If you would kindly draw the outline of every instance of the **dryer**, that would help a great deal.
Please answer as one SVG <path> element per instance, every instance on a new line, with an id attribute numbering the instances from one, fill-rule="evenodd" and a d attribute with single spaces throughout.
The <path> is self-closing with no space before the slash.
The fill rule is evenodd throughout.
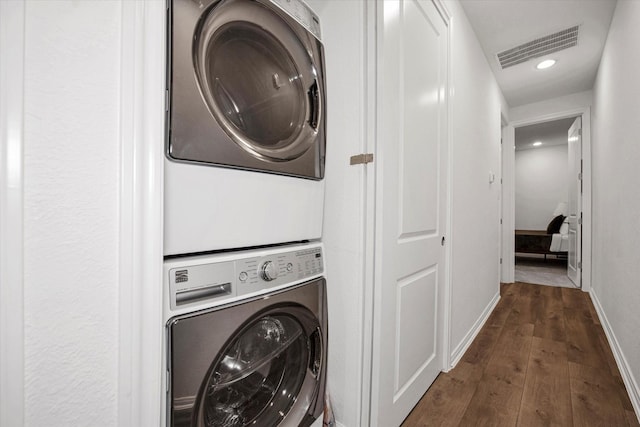
<path id="1" fill-rule="evenodd" d="M 168 15 L 168 96 L 165 177 L 165 256 L 317 239 L 321 238 L 324 195 L 325 131 L 325 79 L 323 46 L 320 40 L 320 20 L 301 0 L 171 0 Z"/>
<path id="2" fill-rule="evenodd" d="M 167 427 L 234 426 L 265 426 L 292 427 L 316 425 L 322 422 L 326 376 L 327 311 L 322 246 L 317 243 L 171 259 L 164 262 L 164 294 L 166 390 L 166 423 Z"/>

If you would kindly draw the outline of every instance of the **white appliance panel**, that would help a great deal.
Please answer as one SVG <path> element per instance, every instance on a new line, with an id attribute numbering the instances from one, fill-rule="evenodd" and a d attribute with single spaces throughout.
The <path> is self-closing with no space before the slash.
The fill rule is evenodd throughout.
<path id="1" fill-rule="evenodd" d="M 322 233 L 324 194 L 324 182 L 270 174 L 173 162 L 165 160 L 165 216 L 164 255 L 173 255 L 292 242 L 321 239 Z"/>

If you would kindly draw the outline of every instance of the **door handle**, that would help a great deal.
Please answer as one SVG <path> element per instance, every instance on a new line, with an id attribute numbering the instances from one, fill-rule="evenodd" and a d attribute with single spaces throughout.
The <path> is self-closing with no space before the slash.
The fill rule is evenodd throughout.
<path id="1" fill-rule="evenodd" d="M 441 241 L 441 246 L 444 246 L 445 244 L 445 238 L 443 235 Z"/>
<path id="2" fill-rule="evenodd" d="M 309 339 L 311 352 L 311 356 L 309 360 L 309 369 L 316 378 L 319 374 L 322 368 L 323 348 L 322 344 L 321 331 L 319 327 L 318 327 L 310 334 Z"/>
<path id="3" fill-rule="evenodd" d="M 314 130 L 318 130 L 318 124 L 320 112 L 320 96 L 317 81 L 313 81 L 315 82 L 310 86 L 308 93 L 310 107 L 310 111 L 309 124 Z"/>

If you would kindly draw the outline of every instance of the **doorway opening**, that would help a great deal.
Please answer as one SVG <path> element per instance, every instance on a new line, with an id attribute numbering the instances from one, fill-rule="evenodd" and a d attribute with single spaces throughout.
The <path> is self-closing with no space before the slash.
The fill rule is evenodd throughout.
<path id="1" fill-rule="evenodd" d="M 591 196 L 590 107 L 548 114 L 512 122 L 508 126 L 505 133 L 514 150 L 503 150 L 504 178 L 503 199 L 509 203 L 503 214 L 503 235 L 511 240 L 509 245 L 504 245 L 502 255 L 503 262 L 502 281 L 506 283 L 517 281 L 581 288 L 584 292 L 590 290 L 591 268 Z M 556 228 L 551 233 L 546 232 L 553 224 Z M 534 237 L 532 231 L 546 236 Z M 549 155 L 555 151 L 556 157 Z"/>
<path id="2" fill-rule="evenodd" d="M 567 287 L 577 287 L 567 274 L 567 263 L 569 251 L 569 216 L 568 207 L 570 180 L 569 163 L 568 132 L 575 120 L 575 116 L 556 120 L 522 126 L 515 129 L 514 173 L 515 177 L 514 217 L 515 233 L 515 263 L 514 276 L 515 281 L 529 283 Z"/>

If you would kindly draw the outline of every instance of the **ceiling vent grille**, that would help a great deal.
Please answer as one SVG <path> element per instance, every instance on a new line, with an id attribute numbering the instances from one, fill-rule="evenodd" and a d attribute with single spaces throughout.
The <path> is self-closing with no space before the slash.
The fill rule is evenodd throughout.
<path id="1" fill-rule="evenodd" d="M 529 60 L 572 47 L 577 45 L 579 26 L 575 26 L 547 36 L 539 38 L 507 50 L 498 53 L 497 57 L 500 64 L 503 69 L 525 62 Z"/>

